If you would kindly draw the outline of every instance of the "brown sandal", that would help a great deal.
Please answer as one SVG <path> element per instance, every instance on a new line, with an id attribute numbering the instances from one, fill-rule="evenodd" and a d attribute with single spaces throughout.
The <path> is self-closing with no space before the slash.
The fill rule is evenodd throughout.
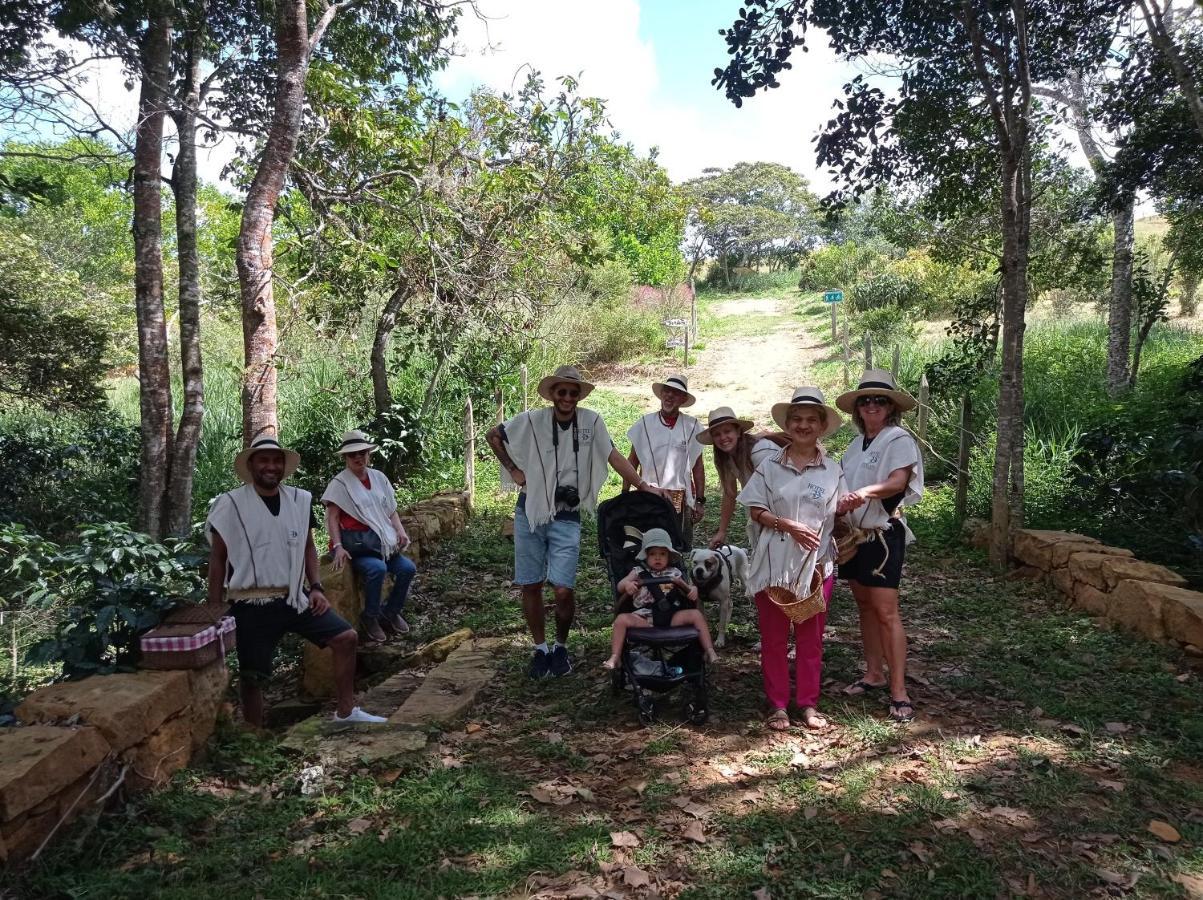
<path id="1" fill-rule="evenodd" d="M 791 725 L 787 710 L 779 708 L 773 711 L 765 720 L 765 724 L 768 729 L 774 731 L 785 731 L 789 729 Z"/>

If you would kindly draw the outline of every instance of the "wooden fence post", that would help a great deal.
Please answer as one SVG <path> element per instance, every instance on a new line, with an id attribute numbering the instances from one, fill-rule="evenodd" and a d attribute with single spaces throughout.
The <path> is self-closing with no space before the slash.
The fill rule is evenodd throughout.
<path id="1" fill-rule="evenodd" d="M 520 371 L 521 375 L 522 407 L 523 411 L 527 411 L 529 407 L 528 402 L 528 370 L 526 364 L 522 364 Z"/>
<path id="2" fill-rule="evenodd" d="M 495 418 L 495 424 L 502 424 L 505 420 L 505 408 L 503 390 L 499 384 L 495 389 L 494 396 L 496 409 Z"/>
<path id="3" fill-rule="evenodd" d="M 848 328 L 848 324 L 846 320 L 842 330 L 843 352 L 843 386 L 846 391 L 850 386 L 850 352 Z"/>
<path id="4" fill-rule="evenodd" d="M 921 378 L 918 397 L 918 433 L 921 444 L 926 446 L 929 411 L 929 383 L 925 373 Z"/>
<path id="5" fill-rule="evenodd" d="M 959 446 L 957 468 L 958 467 L 955 500 L 955 518 L 958 526 L 965 521 L 967 509 L 967 496 L 969 476 L 968 472 L 972 418 L 971 398 L 967 393 L 962 397 L 961 406 Z"/>
<path id="6" fill-rule="evenodd" d="M 475 496 L 475 430 L 472 401 L 469 396 L 465 405 L 463 422 L 465 451 L 464 466 L 465 490 L 470 508 L 474 508 Z"/>
<path id="7" fill-rule="evenodd" d="M 837 340 L 838 316 L 837 310 L 838 303 L 830 303 L 828 304 L 831 308 L 831 338 L 833 345 Z"/>
<path id="8" fill-rule="evenodd" d="M 696 295 L 693 277 L 689 281 L 690 299 L 691 313 L 690 317 L 691 325 L 691 333 L 696 344 L 698 325 Z"/>
<path id="9" fill-rule="evenodd" d="M 864 350 L 865 368 L 869 369 L 873 368 L 873 355 L 872 338 L 870 333 L 866 332 L 864 336 Z"/>
<path id="10" fill-rule="evenodd" d="M 895 344 L 893 351 L 892 362 L 892 367 L 891 371 L 896 380 L 899 376 L 900 364 L 900 345 Z"/>

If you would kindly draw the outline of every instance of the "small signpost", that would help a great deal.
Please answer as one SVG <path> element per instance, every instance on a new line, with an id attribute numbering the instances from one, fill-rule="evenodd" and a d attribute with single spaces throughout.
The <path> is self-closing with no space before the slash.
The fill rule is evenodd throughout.
<path id="1" fill-rule="evenodd" d="M 842 290 L 829 290 L 824 293 L 823 298 L 823 302 L 830 305 L 831 312 L 832 343 L 836 342 L 837 338 L 837 304 L 843 301 L 844 296 Z"/>
<path id="2" fill-rule="evenodd" d="M 665 320 L 661 323 L 668 331 L 670 336 L 666 339 L 666 347 L 670 349 L 683 349 L 683 365 L 687 368 L 689 364 L 688 350 L 689 346 L 689 340 L 690 320 L 674 318 Z"/>

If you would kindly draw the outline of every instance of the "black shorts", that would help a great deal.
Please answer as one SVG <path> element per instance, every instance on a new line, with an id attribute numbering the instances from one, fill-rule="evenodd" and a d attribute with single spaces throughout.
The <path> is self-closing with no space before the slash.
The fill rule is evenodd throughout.
<path id="1" fill-rule="evenodd" d="M 867 587 L 899 588 L 905 554 L 905 528 L 901 523 L 894 522 L 878 536 L 858 546 L 855 556 L 846 563 L 838 566 L 838 577 L 842 580 L 852 580 Z M 880 569 L 880 574 L 873 573 Z"/>
<path id="2" fill-rule="evenodd" d="M 236 621 L 236 646 L 241 676 L 250 681 L 262 683 L 270 679 L 276 650 L 279 642 L 286 633 L 295 633 L 320 647 L 325 647 L 329 640 L 351 628 L 350 624 L 331 609 L 320 615 L 296 612 L 284 598 L 263 604 L 232 602 L 230 614 Z"/>

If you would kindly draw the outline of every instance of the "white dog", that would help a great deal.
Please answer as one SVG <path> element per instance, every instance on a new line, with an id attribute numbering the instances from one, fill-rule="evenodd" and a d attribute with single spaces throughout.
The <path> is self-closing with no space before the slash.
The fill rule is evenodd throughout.
<path id="1" fill-rule="evenodd" d="M 713 600 L 719 603 L 719 623 L 714 646 L 725 647 L 726 633 L 732 615 L 732 596 L 735 582 L 739 582 L 746 590 L 748 570 L 748 554 L 743 548 L 723 544 L 718 550 L 700 549 L 693 550 L 690 559 L 691 573 L 694 585 L 698 587 L 699 601 Z"/>

